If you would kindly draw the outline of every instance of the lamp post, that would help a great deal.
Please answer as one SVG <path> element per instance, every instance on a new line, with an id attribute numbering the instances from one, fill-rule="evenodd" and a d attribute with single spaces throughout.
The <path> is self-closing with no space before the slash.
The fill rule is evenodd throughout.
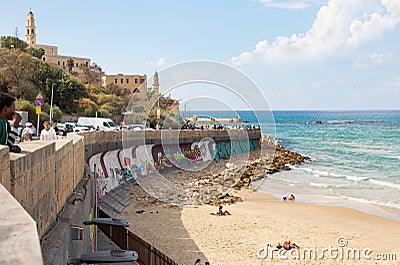
<path id="1" fill-rule="evenodd" d="M 52 126 L 53 111 L 53 96 L 54 88 L 55 84 L 52 84 L 51 89 L 51 96 L 50 111 L 50 123 Z"/>

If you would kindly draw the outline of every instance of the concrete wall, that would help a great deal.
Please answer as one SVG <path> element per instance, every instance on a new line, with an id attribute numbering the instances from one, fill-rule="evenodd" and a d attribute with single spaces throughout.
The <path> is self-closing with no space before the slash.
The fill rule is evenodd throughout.
<path id="1" fill-rule="evenodd" d="M 84 164 L 82 157 L 83 153 L 83 136 L 74 136 L 68 139 L 62 139 L 54 141 L 41 141 L 25 142 L 20 144 L 22 152 L 18 154 L 14 153 L 10 153 L 10 186 L 9 191 L 21 205 L 37 223 L 38 232 L 40 237 L 42 237 L 51 224 L 54 222 L 58 214 L 77 184 L 83 176 Z"/>

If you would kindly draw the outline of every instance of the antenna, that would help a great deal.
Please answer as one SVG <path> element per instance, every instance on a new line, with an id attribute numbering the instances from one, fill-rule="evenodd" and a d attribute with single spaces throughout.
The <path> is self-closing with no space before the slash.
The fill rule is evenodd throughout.
<path id="1" fill-rule="evenodd" d="M 19 38 L 18 27 L 16 27 L 14 33 L 15 37 Z"/>

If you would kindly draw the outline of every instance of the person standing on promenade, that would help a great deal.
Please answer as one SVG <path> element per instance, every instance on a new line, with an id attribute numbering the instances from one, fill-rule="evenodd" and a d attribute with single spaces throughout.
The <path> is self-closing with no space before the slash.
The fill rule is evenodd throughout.
<path id="1" fill-rule="evenodd" d="M 56 133 L 54 129 L 50 127 L 50 125 L 49 121 L 45 121 L 44 123 L 44 127 L 46 127 L 41 131 L 40 140 L 56 140 L 57 138 L 57 137 Z"/>
<path id="2" fill-rule="evenodd" d="M 18 134 L 18 126 L 22 118 L 19 114 L 15 112 L 15 98 L 8 94 L 4 93 L 0 93 L 0 144 L 9 146 L 11 152 L 20 153 L 21 149 L 19 146 L 15 145 L 15 141 Z M 9 123 L 8 120 L 13 120 L 12 128 Z"/>

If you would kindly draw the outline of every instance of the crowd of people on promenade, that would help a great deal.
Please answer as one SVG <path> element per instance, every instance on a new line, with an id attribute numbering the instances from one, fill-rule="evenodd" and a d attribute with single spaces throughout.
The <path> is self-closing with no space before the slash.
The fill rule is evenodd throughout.
<path id="1" fill-rule="evenodd" d="M 203 124 L 199 125 L 195 123 L 188 123 L 183 126 L 183 129 L 196 130 L 224 130 L 228 129 L 235 130 L 245 130 L 260 129 L 260 126 L 255 126 L 250 124 L 244 125 L 246 124 L 235 124 L 231 125 L 215 124 Z"/>
<path id="2" fill-rule="evenodd" d="M 15 152 L 17 153 L 21 152 L 21 148 L 16 144 L 19 142 L 28 142 L 33 140 L 34 131 L 33 124 L 29 122 L 25 123 L 25 127 L 22 131 L 20 137 L 18 133 L 18 128 L 22 118 L 20 114 L 16 112 L 16 108 L 15 103 L 16 99 L 12 96 L 8 94 L 4 93 L 0 93 L 0 144 L 8 146 L 11 152 Z M 55 129 L 51 127 L 49 121 L 46 121 L 43 123 L 44 127 L 40 134 L 40 140 L 54 140 L 58 139 L 58 137 Z M 10 125 L 10 121 L 12 121 Z"/>

